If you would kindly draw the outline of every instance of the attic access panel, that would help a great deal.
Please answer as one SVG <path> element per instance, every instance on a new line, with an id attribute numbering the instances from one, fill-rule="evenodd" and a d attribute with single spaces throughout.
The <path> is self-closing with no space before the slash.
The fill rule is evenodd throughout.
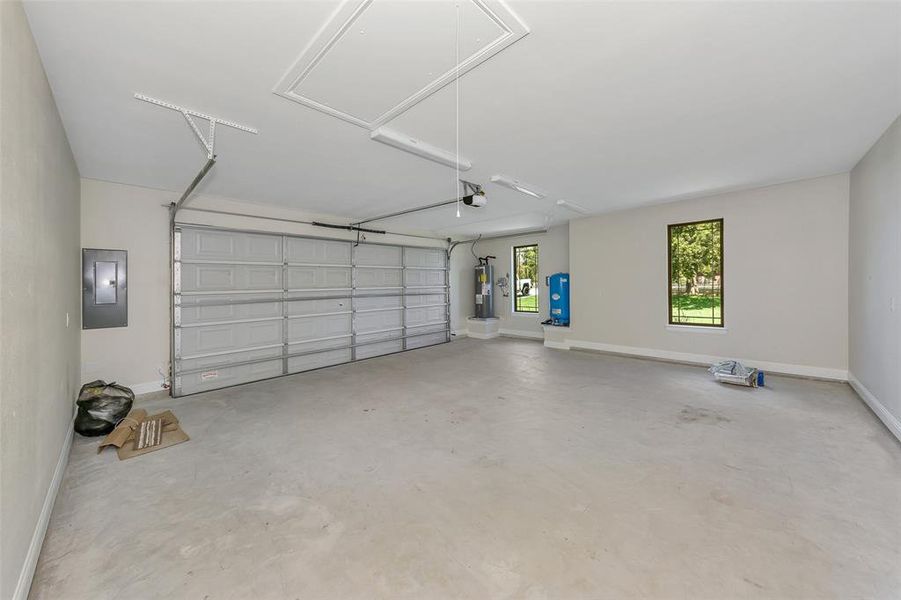
<path id="1" fill-rule="evenodd" d="M 399 2 L 388 0 L 345 0 L 275 87 L 274 92 L 280 96 L 369 129 L 375 129 L 396 117 L 454 80 L 456 72 L 456 32 L 457 12 L 455 0 L 420 2 Z M 460 0 L 462 26 L 459 70 L 461 74 L 484 62 L 529 33 L 528 29 L 501 0 Z"/>

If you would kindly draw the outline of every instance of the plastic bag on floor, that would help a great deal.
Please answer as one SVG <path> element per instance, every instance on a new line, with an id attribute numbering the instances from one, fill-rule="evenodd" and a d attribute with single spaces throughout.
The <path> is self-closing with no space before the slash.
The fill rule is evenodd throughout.
<path id="1" fill-rule="evenodd" d="M 114 383 L 107 383 L 101 380 L 97 380 L 86 384 L 81 388 L 77 402 L 78 410 L 74 423 L 75 431 L 84 436 L 99 436 L 108 434 L 131 410 L 135 395 L 129 388 Z"/>
<path id="2" fill-rule="evenodd" d="M 714 364 L 707 370 L 714 375 L 714 378 L 718 381 L 751 387 L 758 387 L 757 368 L 749 368 L 734 360 L 725 360 Z"/>

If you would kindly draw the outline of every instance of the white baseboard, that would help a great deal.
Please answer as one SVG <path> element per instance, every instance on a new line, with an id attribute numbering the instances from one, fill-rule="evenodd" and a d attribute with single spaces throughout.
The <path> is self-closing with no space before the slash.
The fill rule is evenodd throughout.
<path id="1" fill-rule="evenodd" d="M 901 442 L 901 421 L 886 408 L 850 371 L 848 374 L 848 382 L 854 390 L 877 416 L 894 435 Z"/>
<path id="2" fill-rule="evenodd" d="M 137 395 L 145 394 L 160 391 L 164 389 L 161 385 L 161 383 L 158 379 L 157 381 L 148 382 L 128 385 L 125 387 L 128 387 Z"/>
<path id="3" fill-rule="evenodd" d="M 491 339 L 498 338 L 501 334 L 498 332 L 484 333 L 472 332 L 468 332 L 466 336 L 475 339 Z"/>
<path id="4" fill-rule="evenodd" d="M 460 338 L 467 337 L 468 337 L 468 333 L 467 330 L 454 330 L 451 332 L 452 336 Z"/>
<path id="5" fill-rule="evenodd" d="M 708 365 L 726 358 L 737 360 L 749 366 L 755 367 L 768 373 L 792 375 L 820 379 L 840 381 L 848 381 L 848 374 L 846 370 L 754 360 L 738 357 L 713 356 L 655 349 L 616 345 L 579 340 L 567 339 L 566 344 L 573 349 L 585 349 L 623 355 L 643 357 L 690 364 Z"/>
<path id="6" fill-rule="evenodd" d="M 518 330 L 501 328 L 499 332 L 502 336 L 535 339 L 543 340 L 544 338 L 543 332 L 537 332 L 525 330 Z"/>
<path id="7" fill-rule="evenodd" d="M 570 350 L 569 344 L 565 342 L 560 342 L 548 340 L 544 340 L 544 346 L 550 348 L 555 349 L 566 350 Z"/>
<path id="8" fill-rule="evenodd" d="M 68 461 L 69 455 L 73 440 L 74 428 L 70 421 L 67 434 L 65 439 L 37 522 L 32 537 L 13 595 L 11 600 L 26 600 L 28 595 L 55 501 Z"/>

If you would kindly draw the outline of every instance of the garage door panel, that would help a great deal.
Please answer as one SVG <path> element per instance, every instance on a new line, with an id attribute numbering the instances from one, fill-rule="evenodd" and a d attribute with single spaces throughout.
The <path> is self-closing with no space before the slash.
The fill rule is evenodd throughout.
<path id="1" fill-rule="evenodd" d="M 273 317 L 280 316 L 282 310 L 280 298 L 280 293 L 277 298 L 270 294 L 249 294 L 245 295 L 220 295 L 182 296 L 180 303 L 180 321 L 182 325 L 228 321 L 232 321 L 244 319 Z M 272 302 L 261 302 L 270 298 Z"/>
<path id="2" fill-rule="evenodd" d="M 408 295 L 406 298 L 406 302 L 407 306 L 431 305 L 438 304 L 442 304 L 446 302 L 445 294 L 429 294 L 427 295 Z"/>
<path id="3" fill-rule="evenodd" d="M 279 358 L 278 360 L 259 362 L 232 367 L 222 367 L 210 370 L 203 373 L 194 373 L 182 375 L 180 388 L 182 394 L 189 394 L 212 390 L 275 377 L 282 375 L 283 367 L 283 361 Z"/>
<path id="4" fill-rule="evenodd" d="M 288 294 L 291 302 L 305 301 L 309 299 L 320 298 L 331 298 L 336 296 L 347 297 L 345 300 L 349 302 L 352 293 L 352 289 L 349 285 L 347 288 L 331 288 L 294 290 L 290 290 Z"/>
<path id="5" fill-rule="evenodd" d="M 359 344 L 363 344 L 392 340 L 399 340 L 403 338 L 403 328 L 399 328 L 394 330 L 365 334 L 356 334 L 356 342 Z"/>
<path id="6" fill-rule="evenodd" d="M 402 307 L 403 299 L 401 296 L 382 296 L 380 297 L 358 297 L 354 298 L 354 308 L 358 310 L 370 310 L 386 308 L 397 308 Z"/>
<path id="7" fill-rule="evenodd" d="M 189 306 L 181 308 L 181 324 L 185 326 L 202 323 L 235 321 L 245 319 L 280 317 L 282 310 L 281 302 L 268 302 L 267 303 L 241 304 L 218 306 Z"/>
<path id="8" fill-rule="evenodd" d="M 236 351 L 258 346 L 282 343 L 282 319 L 274 319 L 267 321 L 218 325 L 205 325 L 197 327 L 185 328 L 180 329 L 181 356 L 191 356 L 201 354 Z"/>
<path id="9" fill-rule="evenodd" d="M 282 240 L 280 236 L 201 229 L 183 229 L 181 233 L 181 260 L 200 260 L 234 262 L 252 261 L 259 262 L 282 262 Z"/>
<path id="10" fill-rule="evenodd" d="M 388 268 L 366 268 L 358 267 L 356 270 L 356 287 L 393 287 L 397 288 L 402 287 L 402 272 L 400 269 Z"/>
<path id="11" fill-rule="evenodd" d="M 360 346 L 356 348 L 356 356 L 358 359 L 371 358 L 377 356 L 399 352 L 403 350 L 403 343 L 400 339 L 396 341 L 390 341 L 371 344 Z"/>
<path id="12" fill-rule="evenodd" d="M 405 285 L 414 286 L 442 286 L 445 282 L 445 270 L 433 270 L 407 269 L 405 272 Z"/>
<path id="13" fill-rule="evenodd" d="M 393 296 L 400 297 L 403 293 L 403 289 L 401 286 L 393 287 L 384 287 L 354 288 L 353 293 L 355 303 L 357 298 L 363 298 L 382 297 Z"/>
<path id="14" fill-rule="evenodd" d="M 407 335 L 421 335 L 427 333 L 445 332 L 447 328 L 446 322 L 434 322 L 426 324 L 407 327 Z"/>
<path id="15" fill-rule="evenodd" d="M 310 317 L 288 319 L 288 343 L 292 342 L 324 338 L 351 334 L 351 314 Z"/>
<path id="16" fill-rule="evenodd" d="M 443 268 L 446 266 L 446 253 L 444 249 L 417 248 L 407 247 L 403 249 L 405 254 L 404 261 L 405 266 L 410 267 Z"/>
<path id="17" fill-rule="evenodd" d="M 427 323 L 442 322 L 446 321 L 446 308 L 443 306 L 428 306 L 430 307 L 412 308 L 406 309 L 406 323 L 408 327 Z"/>
<path id="18" fill-rule="evenodd" d="M 357 246 L 354 251 L 354 264 L 361 266 L 369 265 L 388 266 L 402 266 L 403 260 L 402 247 L 396 246 L 378 245 L 370 244 Z"/>
<path id="19" fill-rule="evenodd" d="M 274 358 L 281 359 L 283 350 L 281 346 L 275 347 L 236 352 L 223 355 L 218 355 L 192 359 L 183 359 L 179 360 L 180 369 L 184 371 L 207 370 L 215 370 L 218 366 L 226 367 L 257 359 Z M 207 378 L 211 378 L 209 374 Z"/>
<path id="20" fill-rule="evenodd" d="M 341 288 L 350 290 L 352 281 L 352 272 L 350 268 L 330 267 L 292 266 L 287 269 L 288 288 L 292 290 L 303 290 L 319 288 L 328 288 L 332 289 Z"/>
<path id="21" fill-rule="evenodd" d="M 336 350 L 334 351 L 326 352 L 292 358 L 288 360 L 288 373 L 295 373 L 346 363 L 352 360 L 351 350 Z"/>
<path id="22" fill-rule="evenodd" d="M 407 349 L 412 349 L 439 344 L 447 342 L 447 337 L 445 332 L 412 337 L 407 338 Z"/>
<path id="23" fill-rule="evenodd" d="M 237 272 L 239 267 L 234 265 L 219 265 L 187 264 L 182 267 L 183 278 L 182 291 L 196 291 L 227 290 L 241 288 L 238 284 L 238 277 Z"/>
<path id="24" fill-rule="evenodd" d="M 270 300 L 273 302 L 281 302 L 283 292 L 279 291 L 249 292 L 239 292 L 216 294 L 188 295 L 182 295 L 180 298 L 180 304 L 183 308 L 195 305 L 200 306 L 204 305 L 229 303 L 236 304 L 255 303 Z"/>
<path id="25" fill-rule="evenodd" d="M 292 263 L 347 265 L 351 265 L 351 243 L 328 240 L 323 240 L 308 238 L 288 237 L 286 242 L 287 250 L 287 262 Z"/>
<path id="26" fill-rule="evenodd" d="M 288 349 L 288 354 L 299 354 L 321 350 L 351 347 L 352 343 L 352 338 L 351 334 L 347 334 L 328 339 L 321 339 L 309 341 L 289 342 Z"/>
<path id="27" fill-rule="evenodd" d="M 330 298 L 319 300 L 309 300 L 289 302 L 287 311 L 289 316 L 302 315 L 308 315 L 341 312 L 349 312 L 351 309 L 351 298 L 341 299 Z"/>
<path id="28" fill-rule="evenodd" d="M 180 361 L 180 371 L 192 371 L 178 376 L 181 392 L 187 394 L 230 386 L 280 375 L 282 370 L 282 349 L 279 347 L 252 351 L 240 352 L 227 355 Z M 247 361 L 261 361 L 248 364 L 240 364 Z M 272 357 L 272 361 L 261 360 Z"/>
<path id="29" fill-rule="evenodd" d="M 355 341 L 358 345 L 356 349 L 356 357 L 362 359 L 398 352 L 404 349 L 403 335 L 404 333 L 402 327 L 395 330 L 366 334 L 358 334 Z"/>
<path id="30" fill-rule="evenodd" d="M 358 313 L 355 315 L 356 321 L 356 333 L 362 333 L 375 332 L 395 328 L 399 328 L 403 326 L 403 318 L 402 311 L 399 310 L 395 311 L 390 311 L 367 313 Z"/>
<path id="31" fill-rule="evenodd" d="M 274 290 L 282 288 L 282 267 L 272 265 L 250 265 L 200 264 L 188 263 L 181 266 L 182 277 L 181 284 L 183 293 L 198 292 L 231 292 L 235 290 Z"/>
<path id="32" fill-rule="evenodd" d="M 439 295 L 444 296 L 446 288 L 440 287 L 425 287 L 409 286 L 407 289 L 407 293 L 413 295 L 413 294 L 420 295 Z"/>
<path id="33" fill-rule="evenodd" d="M 244 269 L 239 270 L 239 275 L 241 275 L 246 283 L 246 289 L 273 289 L 282 287 L 282 272 L 280 267 L 274 266 L 244 266 Z"/>

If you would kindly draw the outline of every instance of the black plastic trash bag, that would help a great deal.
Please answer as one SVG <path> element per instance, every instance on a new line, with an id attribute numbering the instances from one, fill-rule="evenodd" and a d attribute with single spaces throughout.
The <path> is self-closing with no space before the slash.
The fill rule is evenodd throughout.
<path id="1" fill-rule="evenodd" d="M 81 388 L 77 402 L 78 409 L 74 424 L 75 431 L 84 436 L 99 436 L 108 434 L 128 413 L 131 409 L 135 395 L 129 388 L 114 383 L 107 383 L 101 380 L 97 380 L 86 384 Z"/>

